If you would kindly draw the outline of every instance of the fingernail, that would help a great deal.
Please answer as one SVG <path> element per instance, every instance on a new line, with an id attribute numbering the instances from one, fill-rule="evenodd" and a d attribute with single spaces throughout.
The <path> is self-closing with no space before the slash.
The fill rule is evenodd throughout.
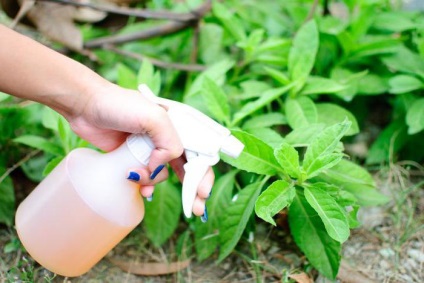
<path id="1" fill-rule="evenodd" d="M 153 172 L 150 176 L 150 179 L 153 180 L 161 171 L 165 166 L 166 165 L 159 165 Z"/>
<path id="2" fill-rule="evenodd" d="M 140 177 L 141 178 L 139 174 L 136 172 L 130 171 L 128 176 L 127 179 L 133 181 L 140 181 Z"/>
<path id="3" fill-rule="evenodd" d="M 211 190 L 207 198 L 205 199 L 209 199 L 210 198 L 212 194 L 212 190 Z"/>
<path id="4" fill-rule="evenodd" d="M 152 195 L 148 197 L 146 197 L 146 199 L 149 203 L 150 202 L 153 200 L 153 192 Z"/>
<path id="5" fill-rule="evenodd" d="M 204 223 L 208 221 L 208 216 L 207 207 L 205 206 L 204 214 L 200 217 L 201 221 Z"/>

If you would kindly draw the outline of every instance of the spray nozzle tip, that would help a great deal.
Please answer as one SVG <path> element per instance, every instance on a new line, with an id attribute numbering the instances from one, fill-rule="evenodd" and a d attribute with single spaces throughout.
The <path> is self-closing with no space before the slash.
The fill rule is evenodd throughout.
<path id="1" fill-rule="evenodd" d="M 244 144 L 239 141 L 238 139 L 231 135 L 225 139 L 223 145 L 222 143 L 221 152 L 233 158 L 237 158 L 240 155 L 244 148 Z"/>

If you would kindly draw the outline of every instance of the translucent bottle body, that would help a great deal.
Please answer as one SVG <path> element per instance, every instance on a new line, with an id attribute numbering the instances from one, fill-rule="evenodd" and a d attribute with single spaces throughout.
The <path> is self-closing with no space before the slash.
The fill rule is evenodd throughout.
<path id="1" fill-rule="evenodd" d="M 111 153 L 105 154 L 86 148 L 75 149 L 46 177 L 20 205 L 17 211 L 15 222 L 19 238 L 31 256 L 42 265 L 53 272 L 65 276 L 78 276 L 86 272 L 99 261 L 117 244 L 140 223 L 144 215 L 144 208 L 143 201 L 136 184 L 132 183 L 125 178 L 127 170 L 132 167 L 139 167 L 143 164 L 147 164 L 147 158 L 141 162 L 130 149 L 127 142 Z"/>

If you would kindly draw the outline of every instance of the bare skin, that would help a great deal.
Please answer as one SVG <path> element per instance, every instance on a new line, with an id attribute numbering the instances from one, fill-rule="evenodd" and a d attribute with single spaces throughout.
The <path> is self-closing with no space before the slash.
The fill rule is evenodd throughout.
<path id="1" fill-rule="evenodd" d="M 45 104 L 65 117 L 76 134 L 101 149 L 107 151 L 111 151 L 123 143 L 128 135 L 132 133 L 141 133 L 149 135 L 156 147 L 153 151 L 147 168 L 128 168 L 140 174 L 141 180 L 137 182 L 140 186 L 140 192 L 145 198 L 153 195 L 154 185 L 166 179 L 169 175 L 166 167 L 151 181 L 149 177 L 158 166 L 169 163 L 181 180 L 184 176 L 183 163 L 184 165 L 183 147 L 165 109 L 147 100 L 138 91 L 123 88 L 106 80 L 85 66 L 42 45 L 33 40 L 0 25 L 0 91 L 22 98 Z M 205 208 L 205 199 L 209 196 L 214 180 L 214 175 L 211 167 L 199 186 L 197 195 L 193 208 L 193 213 L 198 216 L 203 215 Z"/>

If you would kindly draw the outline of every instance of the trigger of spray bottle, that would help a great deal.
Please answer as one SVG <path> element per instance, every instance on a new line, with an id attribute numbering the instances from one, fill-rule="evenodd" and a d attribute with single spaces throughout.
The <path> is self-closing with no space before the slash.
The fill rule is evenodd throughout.
<path id="1" fill-rule="evenodd" d="M 185 216 L 189 218 L 192 214 L 193 205 L 199 185 L 208 168 L 218 163 L 220 159 L 219 154 L 221 152 L 233 158 L 237 158 L 243 150 L 244 146 L 238 139 L 233 136 L 229 130 L 198 110 L 179 102 L 169 100 L 155 96 L 151 90 L 145 85 L 140 85 L 139 90 L 145 97 L 153 102 L 167 107 L 168 115 L 184 147 L 187 162 L 184 166 L 185 172 L 182 191 L 183 209 Z"/>

